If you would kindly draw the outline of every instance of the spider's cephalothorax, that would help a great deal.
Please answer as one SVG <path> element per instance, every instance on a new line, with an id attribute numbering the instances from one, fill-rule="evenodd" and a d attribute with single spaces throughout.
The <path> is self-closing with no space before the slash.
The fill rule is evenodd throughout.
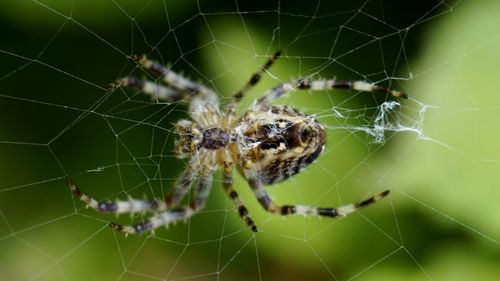
<path id="1" fill-rule="evenodd" d="M 226 113 L 220 110 L 218 96 L 214 91 L 200 84 L 192 82 L 160 64 L 149 60 L 145 57 L 134 56 L 133 58 L 142 68 L 159 77 L 166 86 L 159 85 L 151 81 L 128 77 L 118 80 L 112 87 L 128 86 L 140 90 L 154 99 L 169 102 L 183 100 L 189 103 L 188 110 L 191 120 L 180 120 L 176 126 L 177 139 L 176 148 L 179 157 L 190 158 L 187 167 L 177 180 L 172 190 L 163 199 L 147 200 L 130 199 L 125 201 L 99 202 L 79 190 L 74 182 L 67 176 L 67 183 L 75 195 L 88 206 L 102 212 L 124 213 L 145 212 L 154 212 L 153 216 L 143 222 L 130 226 L 109 223 L 115 230 L 135 234 L 153 230 L 163 225 L 167 225 L 178 220 L 189 218 L 203 207 L 212 185 L 212 174 L 219 168 L 223 173 L 223 186 L 226 192 L 235 205 L 241 217 L 253 231 L 258 231 L 245 206 L 234 189 L 232 175 L 234 166 L 243 175 L 262 207 L 269 212 L 283 215 L 294 214 L 334 217 L 343 216 L 376 202 L 389 194 L 388 190 L 359 202 L 335 208 L 330 207 L 322 208 L 299 205 L 280 205 L 271 200 L 264 187 L 284 180 L 298 173 L 320 156 L 325 146 L 325 131 L 316 119 L 288 106 L 270 105 L 273 100 L 296 90 L 311 90 L 350 89 L 358 91 L 383 93 L 396 98 L 407 98 L 404 93 L 392 90 L 361 81 L 311 80 L 301 79 L 282 83 L 270 90 L 257 100 L 239 117 L 236 113 L 236 107 L 247 91 L 260 81 L 261 77 L 281 55 L 277 51 L 251 78 L 240 91 L 236 92 L 226 108 Z M 177 206 L 191 189 L 195 195 L 187 206 Z"/>

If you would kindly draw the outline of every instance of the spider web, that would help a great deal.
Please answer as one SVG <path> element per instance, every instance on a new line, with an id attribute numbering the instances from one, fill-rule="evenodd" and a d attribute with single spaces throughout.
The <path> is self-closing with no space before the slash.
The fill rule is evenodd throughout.
<path id="1" fill-rule="evenodd" d="M 459 1 L 421 1 L 410 8 L 397 1 L 310 1 L 306 2 L 194 1 L 48 1 L 0 2 L 2 39 L 0 46 L 0 280 L 17 280 L 384 280 L 410 278 L 417 280 L 492 280 L 499 275 L 500 244 L 497 172 L 500 165 L 498 117 L 500 113 L 495 64 L 499 45 L 497 3 L 466 4 Z M 222 190 L 220 174 L 215 176 L 213 190 L 203 211 L 187 221 L 140 236 L 127 237 L 106 227 L 109 220 L 129 224 L 147 218 L 139 214 L 116 217 L 87 210 L 71 193 L 63 178 L 69 174 L 83 191 L 100 200 L 131 197 L 161 198 L 172 186 L 186 162 L 175 157 L 173 123 L 187 117 L 185 105 L 152 100 L 137 91 L 122 89 L 110 92 L 107 87 L 115 79 L 129 75 L 155 80 L 131 61 L 131 54 L 144 54 L 215 90 L 225 103 L 278 48 L 284 54 L 242 102 L 240 113 L 262 93 L 279 83 L 294 78 L 364 80 L 409 93 L 409 100 L 398 101 L 379 95 L 348 91 L 298 91 L 274 103 L 291 105 L 317 118 L 327 128 L 327 151 L 305 171 L 283 183 L 266 188 L 276 202 L 335 207 L 364 198 L 386 189 L 393 191 L 388 199 L 339 220 L 269 215 L 257 203 L 243 179 L 235 174 L 235 187 L 259 227 L 259 234 L 249 231 Z"/>

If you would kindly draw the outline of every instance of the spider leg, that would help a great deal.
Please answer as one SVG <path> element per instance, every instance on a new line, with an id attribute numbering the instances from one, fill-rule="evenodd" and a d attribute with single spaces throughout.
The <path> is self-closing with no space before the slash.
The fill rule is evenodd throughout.
<path id="1" fill-rule="evenodd" d="M 162 212 L 161 212 L 142 222 L 132 225 L 123 225 L 112 222 L 109 223 L 109 225 L 113 230 L 125 233 L 126 234 L 135 234 L 133 235 L 141 234 L 145 232 L 152 231 L 157 228 L 163 225 L 168 225 L 173 222 L 191 217 L 195 212 L 194 210 L 189 207 L 185 207 L 183 208 L 179 208 Z"/>
<path id="2" fill-rule="evenodd" d="M 365 81 L 348 81 L 326 80 L 314 80 L 300 79 L 283 83 L 275 87 L 266 93 L 265 95 L 258 99 L 256 104 L 257 108 L 264 108 L 274 100 L 286 94 L 295 90 L 317 90 L 319 91 L 333 89 L 350 89 L 358 91 L 367 92 L 380 93 L 390 95 L 396 98 L 407 98 L 407 95 L 403 92 L 393 90 L 372 84 Z"/>
<path id="3" fill-rule="evenodd" d="M 229 162 L 224 162 L 223 179 L 223 186 L 225 191 L 233 203 L 236 207 L 241 218 L 245 221 L 247 225 L 253 232 L 257 232 L 258 230 L 255 224 L 251 218 L 246 207 L 240 199 L 237 193 L 233 188 L 233 177 L 232 173 L 233 169 L 233 164 Z"/>
<path id="4" fill-rule="evenodd" d="M 190 163 L 188 166 L 177 180 L 172 190 L 166 195 L 165 200 L 168 207 L 176 206 L 185 196 L 190 189 L 192 185 L 193 179 L 195 175 L 193 174 L 194 169 Z"/>
<path id="5" fill-rule="evenodd" d="M 139 223 L 132 225 L 122 225 L 110 222 L 110 227 L 114 230 L 128 234 L 140 234 L 144 232 L 152 231 L 161 226 L 167 226 L 170 224 L 179 220 L 183 220 L 188 218 L 199 211 L 204 206 L 212 185 L 212 173 L 211 171 L 207 174 L 199 177 L 195 196 L 189 205 L 189 206 L 163 211 Z"/>
<path id="6" fill-rule="evenodd" d="M 146 200 L 130 199 L 126 201 L 103 201 L 99 202 L 81 191 L 79 189 L 70 177 L 66 177 L 66 182 L 76 197 L 77 197 L 89 207 L 100 212 L 121 214 L 124 213 L 149 212 L 159 212 L 176 205 L 186 194 L 189 190 L 192 184 L 192 180 L 194 176 L 192 171 L 193 171 L 192 165 L 190 164 L 176 182 L 172 190 L 165 198 L 165 200 L 154 200 L 150 201 Z"/>
<path id="7" fill-rule="evenodd" d="M 277 50 L 271 58 L 269 58 L 266 62 L 258 71 L 254 73 L 244 86 L 237 92 L 233 96 L 230 102 L 227 107 L 228 114 L 233 114 L 237 104 L 241 101 L 245 94 L 260 81 L 263 73 L 267 71 L 275 62 L 279 58 L 281 54 L 281 50 Z"/>
<path id="8" fill-rule="evenodd" d="M 167 204 L 162 200 L 144 200 L 130 199 L 126 201 L 102 201 L 100 202 L 79 190 L 77 186 L 70 177 L 66 176 L 66 181 L 72 192 L 77 197 L 89 207 L 97 211 L 105 213 L 113 213 L 120 214 L 125 213 L 148 212 L 156 212 L 164 210 L 167 208 Z"/>
<path id="9" fill-rule="evenodd" d="M 198 184 L 196 189 L 194 198 L 190 201 L 189 207 L 195 211 L 197 211 L 203 208 L 204 208 L 206 202 L 211 190 L 212 184 L 212 179 L 213 171 L 208 169 L 207 169 L 199 176 L 198 180 Z"/>
<path id="10" fill-rule="evenodd" d="M 179 91 L 183 98 L 185 97 L 191 99 L 190 112 L 196 112 L 200 106 L 205 107 L 209 104 L 215 108 L 219 108 L 219 102 L 218 95 L 212 90 L 199 83 L 195 83 L 188 79 L 157 62 L 149 60 L 144 56 L 133 55 L 133 60 L 143 68 L 159 78 L 166 84 Z"/>
<path id="11" fill-rule="evenodd" d="M 136 89 L 150 96 L 152 101 L 173 102 L 183 100 L 186 94 L 180 91 L 172 89 L 151 81 L 139 79 L 135 77 L 125 77 L 114 82 L 111 86 L 112 89 L 123 86 L 125 86 Z"/>
<path id="12" fill-rule="evenodd" d="M 256 175 L 249 170 L 245 171 L 245 177 L 258 201 L 265 210 L 269 212 L 284 215 L 297 214 L 307 216 L 323 216 L 330 217 L 345 216 L 357 210 L 365 207 L 377 202 L 385 197 L 389 194 L 389 189 L 383 192 L 358 202 L 338 207 L 316 207 L 300 205 L 278 205 L 272 201 L 265 190 L 263 185 Z"/>

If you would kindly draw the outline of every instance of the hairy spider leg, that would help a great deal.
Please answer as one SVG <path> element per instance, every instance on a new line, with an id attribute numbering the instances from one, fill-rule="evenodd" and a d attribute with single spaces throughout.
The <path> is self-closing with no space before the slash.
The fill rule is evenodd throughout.
<path id="1" fill-rule="evenodd" d="M 197 113 L 201 111 L 203 112 L 206 107 L 211 107 L 218 110 L 219 106 L 219 102 L 218 95 L 212 90 L 199 83 L 196 83 L 188 79 L 157 62 L 150 60 L 145 56 L 134 55 L 132 58 L 137 64 L 154 75 L 160 78 L 163 83 L 175 89 L 171 91 L 164 87 L 154 87 L 145 81 L 130 77 L 126 77 L 118 80 L 114 83 L 113 87 L 125 85 L 147 91 L 146 93 L 153 96 L 165 96 L 170 101 L 189 99 L 189 113 L 197 120 Z M 160 90 L 160 94 L 156 92 Z"/>
<path id="2" fill-rule="evenodd" d="M 243 98 L 246 93 L 260 81 L 262 76 L 279 58 L 281 54 L 281 50 L 277 50 L 273 56 L 269 58 L 266 62 L 258 71 L 254 73 L 244 86 L 237 92 L 233 96 L 230 102 L 227 106 L 227 115 L 233 115 L 237 105 Z"/>
<path id="3" fill-rule="evenodd" d="M 172 192 L 167 195 L 166 200 L 140 200 L 131 198 L 125 201 L 103 201 L 99 202 L 81 191 L 79 189 L 70 177 L 66 177 L 66 181 L 72 192 L 83 202 L 89 207 L 103 213 L 114 213 L 118 214 L 129 213 L 160 212 L 160 213 L 141 223 L 131 226 L 124 226 L 110 221 L 110 226 L 117 231 L 133 234 L 139 234 L 145 231 L 149 231 L 161 226 L 177 220 L 188 218 L 203 207 L 210 192 L 212 181 L 212 175 L 213 171 L 209 170 L 203 174 L 196 177 L 188 167 L 177 181 Z M 195 191 L 195 197 L 191 202 L 189 207 L 179 208 L 166 211 L 169 208 L 176 205 L 186 194 L 194 181 L 198 181 L 197 189 Z"/>
<path id="4" fill-rule="evenodd" d="M 134 55 L 133 60 L 137 62 L 142 68 L 147 70 L 158 77 L 161 78 L 164 83 L 171 86 L 176 89 L 186 92 L 189 94 L 194 94 L 198 96 L 202 96 L 209 102 L 215 105 L 218 105 L 218 96 L 215 92 L 201 84 L 192 81 L 175 72 L 161 64 L 155 61 L 150 60 L 145 56 L 140 56 Z"/>
<path id="5" fill-rule="evenodd" d="M 246 179 L 258 201 L 265 210 L 271 213 L 283 215 L 289 215 L 294 214 L 308 216 L 323 216 L 330 217 L 345 216 L 359 209 L 370 205 L 380 200 L 389 195 L 390 191 L 388 190 L 353 204 L 349 204 L 338 207 L 316 207 L 301 205 L 278 205 L 272 201 L 264 188 L 255 171 L 248 169 L 244 171 Z"/>
<path id="6" fill-rule="evenodd" d="M 140 200 L 131 198 L 125 201 L 103 201 L 99 202 L 95 199 L 82 192 L 77 186 L 71 178 L 67 175 L 66 181 L 71 190 L 75 196 L 85 203 L 86 206 L 96 210 L 97 211 L 105 213 L 117 213 L 115 214 L 132 213 L 155 212 L 164 210 L 167 208 L 167 204 L 162 200 Z"/>
<path id="7" fill-rule="evenodd" d="M 142 200 L 130 198 L 129 200 L 118 200 L 110 201 L 112 200 L 98 202 L 97 200 L 80 191 L 77 186 L 70 177 L 66 177 L 66 181 L 71 190 L 74 194 L 77 197 L 89 207 L 103 213 L 114 213 L 118 214 L 129 213 L 159 212 L 176 205 L 182 200 L 190 189 L 193 183 L 193 179 L 195 179 L 195 175 L 192 168 L 192 165 L 189 165 L 177 180 L 173 187 L 172 191 L 168 193 L 164 200 Z"/>
<path id="8" fill-rule="evenodd" d="M 129 77 L 125 77 L 114 82 L 111 86 L 112 89 L 122 86 L 133 88 L 140 91 L 145 94 L 150 96 L 152 101 L 160 102 L 174 102 L 183 100 L 186 96 L 186 92 L 181 91 L 170 88 L 162 85 L 158 83 L 147 80 L 141 79 L 131 76 Z"/>
<path id="9" fill-rule="evenodd" d="M 406 93 L 399 91 L 393 90 L 369 83 L 365 81 L 348 81 L 326 80 L 315 80 L 299 79 L 283 83 L 275 87 L 266 93 L 262 97 L 257 100 L 256 107 L 259 108 L 265 108 L 274 100 L 286 94 L 295 90 L 313 90 L 318 91 L 334 89 L 349 89 L 364 92 L 380 93 L 390 95 L 396 98 L 407 98 Z"/>
<path id="10" fill-rule="evenodd" d="M 207 198 L 210 192 L 212 184 L 212 176 L 213 172 L 209 171 L 208 173 L 198 178 L 198 182 L 194 197 L 189 206 L 182 207 L 170 210 L 166 210 L 158 213 L 147 219 L 139 223 L 132 225 L 123 225 L 110 222 L 111 229 L 128 234 L 140 234 L 144 232 L 152 231 L 161 226 L 167 226 L 179 220 L 183 220 L 187 219 L 204 207 Z"/>
<path id="11" fill-rule="evenodd" d="M 257 232 L 258 230 L 249 213 L 246 207 L 240 199 L 237 193 L 233 188 L 233 163 L 225 161 L 224 163 L 223 178 L 223 186 L 226 193 L 236 207 L 240 216 L 245 222 L 250 229 L 254 232 Z"/>
<path id="12" fill-rule="evenodd" d="M 195 177 L 194 169 L 190 163 L 185 169 L 177 180 L 173 188 L 165 197 L 166 204 L 170 208 L 177 205 L 185 196 L 189 191 L 191 187 L 193 182 L 193 178 Z"/>

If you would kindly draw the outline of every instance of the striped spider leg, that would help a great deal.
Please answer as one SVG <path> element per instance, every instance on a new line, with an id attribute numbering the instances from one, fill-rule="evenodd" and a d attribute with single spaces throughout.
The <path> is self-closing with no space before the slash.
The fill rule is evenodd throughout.
<path id="1" fill-rule="evenodd" d="M 278 60 L 281 55 L 281 50 L 277 50 L 266 62 L 258 71 L 254 73 L 244 86 L 238 91 L 235 93 L 226 108 L 228 115 L 234 115 L 236 107 L 243 98 L 248 91 L 253 87 L 258 84 L 261 79 L 263 74 Z"/>
<path id="2" fill-rule="evenodd" d="M 294 80 L 280 84 L 267 92 L 260 98 L 257 101 L 256 107 L 260 108 L 268 106 L 272 101 L 296 90 L 306 90 L 321 91 L 333 89 L 355 90 L 356 91 L 374 93 L 380 93 L 389 95 L 395 98 L 402 98 L 406 99 L 407 97 L 406 93 L 399 91 L 393 90 L 369 83 L 365 81 L 349 81 L 327 80 L 319 80 L 297 79 L 299 80 Z"/>
<path id="3" fill-rule="evenodd" d="M 357 210 L 377 202 L 387 196 L 390 192 L 389 189 L 380 193 L 358 202 L 345 205 L 338 207 L 317 207 L 301 205 L 279 205 L 271 200 L 265 189 L 261 179 L 253 170 L 250 169 L 245 172 L 245 176 L 254 194 L 258 201 L 265 210 L 271 213 L 282 215 L 290 215 L 294 214 L 306 216 L 323 216 L 330 217 L 345 216 Z"/>
<path id="4" fill-rule="evenodd" d="M 212 177 L 213 171 L 209 170 L 202 171 L 201 174 L 197 175 L 193 178 L 187 177 L 188 174 L 193 175 L 186 170 L 183 174 L 177 181 L 171 194 L 176 194 L 173 196 L 167 196 L 166 200 L 140 200 L 131 198 L 128 200 L 122 201 L 118 200 L 114 201 L 105 201 L 99 202 L 93 198 L 82 192 L 79 189 L 70 177 L 66 177 L 67 183 L 73 193 L 77 197 L 89 207 L 94 209 L 100 212 L 121 214 L 128 213 L 137 213 L 152 212 L 155 214 L 148 219 L 140 223 L 125 226 L 112 222 L 108 224 L 115 230 L 129 234 L 140 234 L 144 232 L 152 231 L 161 226 L 167 226 L 175 221 L 187 219 L 204 207 L 212 185 Z M 194 197 L 188 206 L 178 207 L 173 208 L 194 184 L 196 187 Z"/>
<path id="5" fill-rule="evenodd" d="M 111 84 L 111 88 L 115 89 L 122 86 L 125 86 L 139 90 L 148 95 L 155 101 L 172 102 L 186 100 L 189 104 L 189 111 L 192 118 L 198 117 L 205 107 L 210 106 L 218 110 L 219 108 L 219 99 L 217 94 L 211 89 L 199 83 L 195 83 L 161 64 L 155 61 L 150 60 L 145 56 L 133 55 L 132 59 L 142 68 L 157 77 L 158 81 L 162 82 L 164 85 L 159 84 L 155 81 L 144 80 L 131 76 L 125 77 L 117 80 Z"/>

